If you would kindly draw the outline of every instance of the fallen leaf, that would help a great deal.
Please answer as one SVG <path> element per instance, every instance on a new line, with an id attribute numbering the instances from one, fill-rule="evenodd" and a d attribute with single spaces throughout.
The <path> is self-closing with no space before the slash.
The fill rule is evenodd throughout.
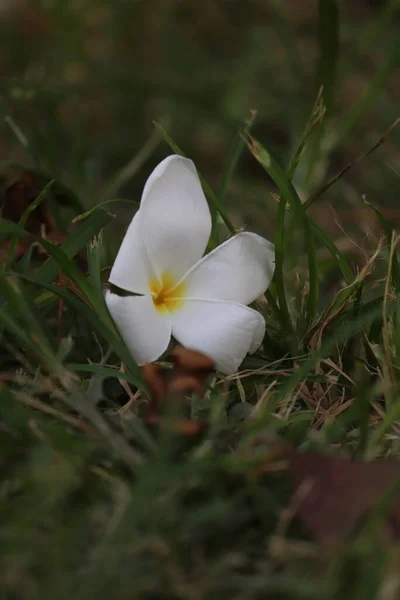
<path id="1" fill-rule="evenodd" d="M 182 347 L 177 347 L 172 352 L 172 357 L 174 361 L 175 367 L 187 372 L 196 372 L 198 373 L 203 372 L 208 373 L 215 369 L 215 365 L 211 358 L 200 352 L 194 350 L 190 350 Z"/>
<path id="2" fill-rule="evenodd" d="M 172 354 L 174 365 L 169 375 L 158 365 L 151 363 L 143 366 L 142 371 L 150 392 L 150 398 L 146 418 L 147 423 L 170 429 L 187 437 L 191 437 L 206 429 L 209 425 L 192 419 L 176 419 L 166 418 L 162 415 L 163 407 L 166 402 L 177 401 L 185 402 L 188 394 L 194 392 L 200 395 L 204 394 L 204 379 L 215 367 L 213 361 L 202 353 L 180 347 L 173 350 Z"/>
<path id="3" fill-rule="evenodd" d="M 342 541 L 358 526 L 383 499 L 386 494 L 400 478 L 400 463 L 385 460 L 365 461 L 323 456 L 308 452 L 302 453 L 292 449 L 288 454 L 290 475 L 295 494 L 301 489 L 306 490 L 302 495 L 302 500 L 298 508 L 298 517 L 312 536 L 321 544 L 330 544 Z M 400 537 L 400 499 L 391 506 L 386 525 L 386 533 L 393 537 Z"/>
<path id="4" fill-rule="evenodd" d="M 39 184 L 34 174 L 28 171 L 18 179 L 12 181 L 3 194 L 0 213 L 3 218 L 18 224 L 25 212 L 43 190 L 43 185 Z M 54 219 L 45 198 L 28 216 L 24 228 L 27 232 L 39 237 L 43 237 L 54 245 L 60 245 L 69 237 L 69 232 L 61 232 L 57 231 Z M 29 237 L 18 238 L 15 248 L 15 259 L 21 258 L 29 248 L 33 247 L 34 255 L 41 260 L 48 257 L 47 251 L 37 242 L 33 243 Z M 11 242 L 7 240 L 0 244 L 0 258 L 4 260 L 8 257 Z M 85 252 L 81 250 L 75 258 L 79 266 L 83 270 L 88 266 Z M 59 203 L 63 205 L 69 204 L 63 192 L 54 192 Z"/>
<path id="5" fill-rule="evenodd" d="M 143 375 L 150 392 L 150 400 L 148 406 L 147 415 L 148 419 L 158 415 L 160 411 L 167 394 L 167 382 L 162 367 L 154 363 L 147 363 L 142 368 Z"/>
<path id="6" fill-rule="evenodd" d="M 149 424 L 158 426 L 164 429 L 169 430 L 182 435 L 185 437 L 192 437 L 197 435 L 207 430 L 208 428 L 208 424 L 203 422 L 197 421 L 193 419 L 168 419 L 160 417 L 148 417 L 146 420 Z"/>
<path id="7" fill-rule="evenodd" d="M 190 374 L 181 373 L 177 374 L 175 373 L 172 377 L 169 383 L 168 388 L 168 394 L 181 394 L 196 393 L 200 395 L 204 394 L 204 384 L 200 377 Z"/>
<path id="8" fill-rule="evenodd" d="M 5 191 L 1 209 L 2 217 L 13 222 L 18 223 L 25 212 L 34 200 L 38 197 L 42 190 L 31 173 L 27 172 L 19 179 L 13 180 Z M 48 209 L 46 202 L 44 200 L 28 217 L 24 228 L 29 232 L 36 235 L 41 235 L 44 229 L 47 233 L 55 231 L 55 223 Z"/>

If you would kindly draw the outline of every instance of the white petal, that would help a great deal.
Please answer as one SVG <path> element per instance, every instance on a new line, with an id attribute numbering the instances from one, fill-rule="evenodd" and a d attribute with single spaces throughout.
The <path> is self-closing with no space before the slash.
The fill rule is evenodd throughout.
<path id="1" fill-rule="evenodd" d="M 260 313 L 245 306 L 235 303 L 187 299 L 180 309 L 171 313 L 172 327 L 172 334 L 183 346 L 202 352 L 214 360 L 217 369 L 226 374 L 236 372 L 248 351 L 254 351 L 261 343 L 265 330 L 265 322 Z"/>
<path id="2" fill-rule="evenodd" d="M 272 279 L 275 267 L 274 254 L 274 246 L 264 238 L 254 233 L 243 232 L 229 239 L 200 260 L 185 276 L 183 280 L 186 285 L 186 295 L 190 297 L 221 300 L 240 303 L 245 305 L 249 304 L 262 294 L 268 287 Z"/>
<path id="3" fill-rule="evenodd" d="M 255 352 L 261 345 L 265 335 L 265 319 L 257 311 L 253 311 L 262 319 L 258 318 L 259 324 L 254 327 L 252 340 L 248 352 L 251 354 Z M 249 308 L 249 310 L 254 310 L 252 309 Z"/>
<path id="4" fill-rule="evenodd" d="M 209 209 L 195 166 L 191 160 L 174 155 L 167 158 L 159 164 L 148 179 L 143 192 L 140 209 L 143 226 L 143 236 L 149 257 L 157 275 L 160 277 L 166 272 L 177 280 L 181 278 L 189 268 L 199 260 L 204 253 L 211 231 L 211 218 Z"/>
<path id="5" fill-rule="evenodd" d="M 119 296 L 108 291 L 104 297 L 109 311 L 122 337 L 134 358 L 139 365 L 157 360 L 167 348 L 171 337 L 171 321 L 167 311 L 161 312 L 155 308 L 151 296 Z"/>
<path id="6" fill-rule="evenodd" d="M 140 210 L 134 216 L 129 226 L 116 258 L 109 277 L 109 281 L 113 284 L 123 289 L 134 293 L 143 294 L 149 293 L 149 283 L 154 275 L 142 237 L 142 226 Z"/>

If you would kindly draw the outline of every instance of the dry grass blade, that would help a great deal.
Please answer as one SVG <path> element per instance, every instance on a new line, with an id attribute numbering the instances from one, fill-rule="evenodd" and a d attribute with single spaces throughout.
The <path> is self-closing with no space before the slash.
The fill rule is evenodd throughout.
<path id="1" fill-rule="evenodd" d="M 20 391 L 18 392 L 14 392 L 13 396 L 17 401 L 58 419 L 77 429 L 91 435 L 96 435 L 96 430 L 89 425 L 84 421 L 78 418 L 65 414 L 40 400 L 32 397 L 28 394 Z"/>

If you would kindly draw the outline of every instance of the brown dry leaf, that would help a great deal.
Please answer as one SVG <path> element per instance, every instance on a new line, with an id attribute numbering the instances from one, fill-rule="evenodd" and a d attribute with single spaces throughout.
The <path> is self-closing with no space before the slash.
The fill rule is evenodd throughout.
<path id="1" fill-rule="evenodd" d="M 181 419 L 177 420 L 167 419 L 160 416 L 164 402 L 180 400 L 184 402 L 188 394 L 194 392 L 200 395 L 204 393 L 204 379 L 215 367 L 213 361 L 204 354 L 191 350 L 179 347 L 172 352 L 174 364 L 171 374 L 167 377 L 166 372 L 158 365 L 152 363 L 142 366 L 143 374 L 150 391 L 150 399 L 146 419 L 148 423 L 170 429 L 187 437 L 193 436 L 206 429 L 209 425 L 190 419 Z"/>
<path id="2" fill-rule="evenodd" d="M 147 363 L 142 368 L 142 372 L 145 380 L 150 392 L 150 401 L 148 406 L 147 417 L 152 418 L 158 415 L 165 400 L 167 393 L 167 383 L 164 372 L 160 366 L 154 363 Z"/>
<path id="3" fill-rule="evenodd" d="M 197 373 L 203 372 L 208 373 L 215 369 L 215 365 L 211 358 L 200 352 L 193 350 L 189 350 L 182 347 L 177 347 L 172 352 L 172 356 L 176 367 L 185 371 Z"/>
<path id="4" fill-rule="evenodd" d="M 153 416 L 146 418 L 147 423 L 169 430 L 182 435 L 185 437 L 192 437 L 197 435 L 207 430 L 209 424 L 202 422 L 191 419 L 182 419 L 178 420 L 174 419 L 167 419 L 160 417 Z"/>
<path id="5" fill-rule="evenodd" d="M 19 179 L 13 180 L 4 193 L 4 197 L 1 210 L 3 218 L 18 223 L 23 215 L 30 205 L 38 196 L 42 190 L 31 173 L 27 172 Z M 30 233 L 37 235 L 41 235 L 43 229 L 47 232 L 51 232 L 55 231 L 55 224 L 46 204 L 42 203 L 28 216 L 25 227 Z"/>
<path id="6" fill-rule="evenodd" d="M 0 6 L 3 12 L 8 14 L 7 16 L 11 17 L 11 23 L 17 32 L 25 36 L 28 41 L 41 41 L 48 40 L 51 35 L 53 28 L 49 14 L 45 9 L 41 9 L 28 0 L 1 0 L 5 7 Z"/>
<path id="7" fill-rule="evenodd" d="M 288 454 L 290 475 L 295 495 L 301 489 L 307 489 L 298 508 L 298 516 L 309 532 L 320 544 L 329 544 L 341 542 L 383 499 L 385 495 L 400 478 L 400 463 L 393 461 L 364 461 L 333 457 L 320 456 L 311 452 L 301 453 L 294 450 Z M 393 506 L 387 521 L 386 533 L 393 537 L 400 536 L 400 498 Z"/>
<path id="8" fill-rule="evenodd" d="M 190 374 L 186 375 L 185 373 L 174 373 L 168 386 L 168 394 L 178 394 L 185 395 L 192 392 L 202 395 L 204 392 L 204 387 L 203 382 L 200 377 Z"/>
<path id="9" fill-rule="evenodd" d="M 43 190 L 43 186 L 39 184 L 34 174 L 28 171 L 18 179 L 14 179 L 4 192 L 0 212 L 2 217 L 15 223 L 19 223 L 26 210 L 36 199 Z M 69 233 L 57 231 L 54 219 L 46 202 L 42 202 L 29 214 L 24 227 L 31 234 L 44 237 L 54 245 L 61 245 L 68 237 Z M 32 245 L 32 240 L 25 238 L 18 238 L 15 250 L 16 259 L 20 259 Z M 11 241 L 6 241 L 0 244 L 0 259 L 7 259 Z M 34 249 L 36 257 L 43 259 L 48 257 L 47 251 L 39 244 L 35 242 Z M 85 252 L 80 252 L 76 258 L 80 267 L 85 270 L 87 264 Z M 63 195 L 57 193 L 57 200 L 61 203 L 65 202 Z"/>

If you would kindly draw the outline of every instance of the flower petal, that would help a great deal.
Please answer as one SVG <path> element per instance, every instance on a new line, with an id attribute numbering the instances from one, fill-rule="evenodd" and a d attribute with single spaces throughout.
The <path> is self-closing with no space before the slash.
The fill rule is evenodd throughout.
<path id="1" fill-rule="evenodd" d="M 263 341 L 265 334 L 265 320 L 262 316 L 258 311 L 253 311 L 262 319 L 258 319 L 259 325 L 255 326 L 253 330 L 253 334 L 250 346 L 248 351 L 251 355 L 260 347 Z M 250 310 L 254 310 L 249 308 L 248 308 Z"/>
<path id="2" fill-rule="evenodd" d="M 171 337 L 171 323 L 168 311 L 160 312 L 155 307 L 151 296 L 119 296 L 108 291 L 104 297 L 109 311 L 122 337 L 134 358 L 139 365 L 157 360 L 167 348 Z"/>
<path id="3" fill-rule="evenodd" d="M 110 283 L 130 292 L 141 294 L 149 294 L 149 283 L 154 276 L 154 272 L 151 266 L 143 240 L 142 235 L 142 227 L 140 210 L 134 216 L 129 226 L 121 245 L 110 274 L 109 279 Z"/>
<path id="4" fill-rule="evenodd" d="M 217 369 L 226 374 L 235 372 L 249 351 L 254 351 L 261 343 L 265 330 L 265 322 L 261 314 L 254 310 L 242 305 L 234 303 L 192 299 L 187 299 L 179 310 L 171 313 L 172 327 L 172 334 L 183 346 L 202 352 L 214 360 Z"/>
<path id="5" fill-rule="evenodd" d="M 158 165 L 148 179 L 143 192 L 140 209 L 143 227 L 143 237 L 150 260 L 159 279 L 166 272 L 177 280 L 181 278 L 189 268 L 199 260 L 204 253 L 211 231 L 211 218 L 209 209 L 195 166 L 191 160 L 175 155 L 168 157 Z"/>
<path id="6" fill-rule="evenodd" d="M 264 238 L 254 233 L 243 232 L 229 239 L 200 260 L 184 277 L 186 295 L 190 297 L 219 300 L 249 304 L 262 294 L 268 287 L 272 279 L 275 267 L 274 256 L 274 246 Z"/>

